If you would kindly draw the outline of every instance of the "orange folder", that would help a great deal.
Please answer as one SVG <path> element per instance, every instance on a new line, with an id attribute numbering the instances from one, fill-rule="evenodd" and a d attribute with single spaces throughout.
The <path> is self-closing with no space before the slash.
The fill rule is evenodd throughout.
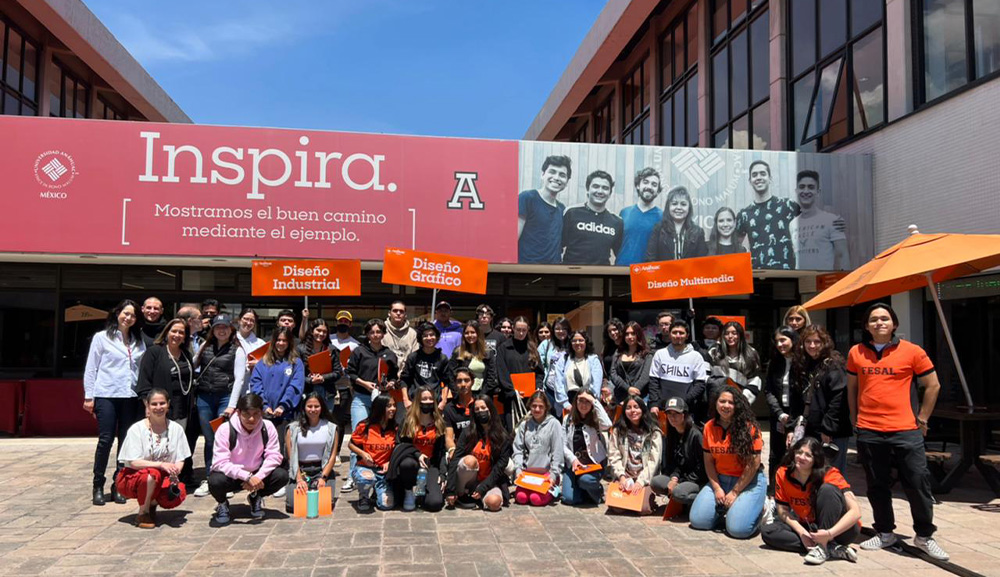
<path id="1" fill-rule="evenodd" d="M 573 470 L 574 474 L 578 476 L 593 472 L 601 471 L 603 467 L 599 464 L 593 464 L 589 465 L 585 465 L 581 468 Z"/>
<path id="2" fill-rule="evenodd" d="M 268 350 L 270 346 L 270 342 L 268 342 L 254 350 L 247 355 L 249 359 L 257 361 L 261 360 Z"/>
<path id="3" fill-rule="evenodd" d="M 521 488 L 543 494 L 548 492 L 551 487 L 551 482 L 546 474 L 527 471 L 522 471 L 515 481 L 514 484 Z"/>
<path id="4" fill-rule="evenodd" d="M 221 425 L 228 420 L 223 416 L 217 418 L 210 421 L 210 425 L 212 428 L 213 432 L 216 432 Z"/>
<path id="5" fill-rule="evenodd" d="M 310 372 L 314 374 L 327 374 L 332 372 L 332 358 L 328 349 L 311 355 L 307 359 L 307 364 Z"/>
<path id="6" fill-rule="evenodd" d="M 339 352 L 339 357 L 342 367 L 346 370 L 351 354 L 351 350 L 350 347 L 346 347 Z"/>
<path id="7" fill-rule="evenodd" d="M 512 382 L 515 389 L 523 399 L 529 397 L 536 392 L 536 379 L 534 373 L 517 373 L 511 375 Z"/>
<path id="8" fill-rule="evenodd" d="M 331 494 L 332 488 L 329 484 L 318 489 L 318 517 L 327 516 L 332 514 L 332 501 Z M 293 516 L 296 517 L 306 518 L 308 506 L 308 493 L 296 490 L 294 496 L 294 511 Z"/>
<path id="9" fill-rule="evenodd" d="M 494 396 L 493 399 L 496 412 L 498 415 L 502 415 L 505 413 L 504 406 L 503 402 L 499 398 L 498 396 Z"/>
<path id="10" fill-rule="evenodd" d="M 667 430 L 668 424 L 666 411 L 660 410 L 658 414 L 658 420 L 661 431 L 663 435 L 667 435 Z"/>
<path id="11" fill-rule="evenodd" d="M 613 507 L 637 512 L 641 512 L 643 507 L 643 498 L 646 491 L 641 491 L 634 495 L 622 489 L 618 481 L 610 483 L 607 494 L 606 503 L 609 507 Z"/>

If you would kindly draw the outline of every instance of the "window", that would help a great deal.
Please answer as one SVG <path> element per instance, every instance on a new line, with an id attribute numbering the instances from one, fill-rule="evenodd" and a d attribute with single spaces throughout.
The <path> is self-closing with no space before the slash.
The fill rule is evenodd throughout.
<path id="1" fill-rule="evenodd" d="M 686 146 L 697 147 L 699 141 L 697 50 L 698 37 L 697 14 L 697 4 L 694 4 L 674 21 L 660 40 L 661 72 L 660 125 L 660 144 L 667 146 Z"/>
<path id="2" fill-rule="evenodd" d="M 768 149 L 771 145 L 769 91 L 770 87 L 769 22 L 767 3 L 762 0 L 714 0 L 712 23 L 713 46 L 711 56 L 712 70 L 711 81 L 713 146 L 720 148 L 755 149 Z"/>
<path id="3" fill-rule="evenodd" d="M 789 8 L 790 35 L 791 109 L 791 149 L 802 151 L 824 150 L 855 135 L 863 133 L 884 123 L 886 118 L 885 45 L 883 32 L 884 0 L 791 0 Z"/>
<path id="4" fill-rule="evenodd" d="M 613 133 L 614 119 L 614 115 L 611 96 L 604 103 L 596 109 L 594 121 L 595 125 L 594 140 L 595 143 L 609 144 L 617 142 Z"/>
<path id="5" fill-rule="evenodd" d="M 90 87 L 77 78 L 56 60 L 53 60 L 54 68 L 54 73 L 49 83 L 50 111 L 50 116 L 73 118 L 89 118 L 88 108 Z"/>
<path id="6" fill-rule="evenodd" d="M 40 51 L 38 46 L 0 17 L 0 81 L 0 113 L 10 115 L 36 116 L 38 112 L 38 86 Z"/>
<path id="7" fill-rule="evenodd" d="M 646 58 L 644 58 L 627 78 L 623 84 L 622 98 L 623 112 L 623 118 L 625 125 L 621 140 L 623 144 L 640 145 L 649 144 L 649 124 L 648 87 L 645 72 Z"/>
<path id="8" fill-rule="evenodd" d="M 995 0 L 919 0 L 921 25 L 922 94 L 920 100 L 924 102 L 932 101 L 971 82 L 995 74 L 1000 68 L 1000 3 Z"/>
<path id="9" fill-rule="evenodd" d="M 587 134 L 587 122 L 585 121 L 581 123 L 579 128 L 575 130 L 570 142 L 585 143 L 587 142 L 586 132 Z"/>
<path id="10" fill-rule="evenodd" d="M 97 98 L 98 102 L 99 118 L 107 120 L 127 120 L 127 117 L 114 106 L 108 102 L 102 97 L 98 96 Z"/>

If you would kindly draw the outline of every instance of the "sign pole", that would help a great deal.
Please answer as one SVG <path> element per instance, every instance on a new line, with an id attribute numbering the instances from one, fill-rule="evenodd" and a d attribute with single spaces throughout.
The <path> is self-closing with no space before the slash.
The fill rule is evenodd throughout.
<path id="1" fill-rule="evenodd" d="M 307 311 L 309 308 L 309 298 L 307 294 L 304 298 L 304 307 Z"/>
<path id="2" fill-rule="evenodd" d="M 434 318 L 436 307 L 438 289 L 434 288 L 433 290 L 432 297 L 431 318 Z"/>

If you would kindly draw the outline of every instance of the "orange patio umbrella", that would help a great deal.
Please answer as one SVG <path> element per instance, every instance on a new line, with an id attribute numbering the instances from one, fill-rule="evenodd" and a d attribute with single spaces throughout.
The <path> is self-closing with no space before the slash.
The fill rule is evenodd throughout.
<path id="1" fill-rule="evenodd" d="M 915 289 L 929 287 L 971 412 L 973 403 L 961 365 L 934 284 L 1000 266 L 1000 235 L 958 234 L 920 234 L 915 225 L 910 225 L 910 236 L 876 256 L 873 260 L 858 268 L 803 305 L 808 310 L 848 306 Z"/>

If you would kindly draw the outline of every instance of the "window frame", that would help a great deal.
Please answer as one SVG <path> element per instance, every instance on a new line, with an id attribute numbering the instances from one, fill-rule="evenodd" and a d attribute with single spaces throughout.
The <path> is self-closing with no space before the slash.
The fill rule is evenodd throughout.
<path id="1" fill-rule="evenodd" d="M 76 93 L 82 85 L 84 89 L 84 103 L 85 109 L 82 118 L 87 119 L 91 118 L 91 105 L 90 98 L 93 87 L 88 83 L 84 81 L 57 58 L 53 58 L 52 63 L 59 73 L 60 83 L 60 109 L 57 113 L 50 109 L 50 116 L 64 118 L 77 118 L 74 116 L 66 116 L 66 78 L 70 79 L 74 84 L 74 96 L 73 101 L 75 107 L 76 97 Z"/>
<path id="2" fill-rule="evenodd" d="M 23 112 L 26 105 L 35 109 L 33 116 L 38 116 L 41 109 L 41 94 L 45 89 L 40 83 L 41 78 L 42 50 L 41 44 L 35 40 L 22 29 L 0 14 L 0 59 L 2 66 L 0 73 L 0 114 L 12 115 L 5 110 L 8 94 L 18 101 L 18 110 L 15 115 L 24 116 Z M 9 36 L 12 30 L 21 37 L 20 62 L 19 60 L 17 85 L 13 86 L 6 80 L 9 42 Z M 25 66 L 27 49 L 28 44 L 35 50 L 35 95 L 34 99 L 28 98 L 24 93 Z"/>
<path id="3" fill-rule="evenodd" d="M 975 41 L 975 17 L 974 10 L 976 0 L 963 0 L 965 19 L 963 28 L 965 33 L 966 81 L 961 85 L 929 100 L 927 99 L 926 58 L 926 44 L 924 19 L 926 0 L 912 0 L 911 9 L 911 22 L 914 38 L 911 47 L 914 65 L 912 84 L 914 105 L 914 111 L 940 102 L 989 81 L 1000 77 L 1000 68 L 986 75 L 977 77 Z"/>
<path id="4" fill-rule="evenodd" d="M 623 122 L 623 128 L 620 138 L 621 144 L 638 145 L 650 145 L 650 131 L 649 122 L 651 102 L 648 94 L 649 84 L 645 69 L 646 65 L 650 58 L 650 54 L 646 53 L 624 78 L 620 110 Z M 634 81 L 637 75 L 639 80 L 639 111 L 633 110 L 636 98 L 634 93 L 635 87 Z M 639 141 L 634 140 L 637 132 L 639 136 Z M 626 85 L 631 87 L 631 92 L 625 89 Z"/>
<path id="5" fill-rule="evenodd" d="M 697 125 L 699 121 L 696 114 L 693 121 L 689 113 L 691 108 L 687 88 L 692 79 L 699 74 L 697 53 L 692 61 L 690 53 L 691 41 L 690 23 L 692 11 L 700 9 L 699 2 L 695 0 L 682 10 L 665 29 L 658 39 L 657 48 L 660 58 L 660 85 L 657 90 L 659 95 L 656 100 L 661 112 L 660 126 L 658 128 L 659 146 L 694 147 L 699 146 L 698 137 L 702 127 Z M 679 95 L 684 98 L 684 126 L 683 130 L 684 142 L 674 142 L 673 135 L 676 131 L 675 104 L 674 99 Z M 684 70 L 679 72 L 675 69 L 677 60 L 673 50 L 676 45 L 676 34 L 679 29 L 683 31 L 684 41 L 682 45 L 685 51 L 682 61 L 685 65 Z M 672 79 L 663 77 L 663 63 L 665 56 L 664 46 L 670 46 L 671 73 Z M 662 131 L 664 114 L 669 114 L 671 119 L 671 130 L 669 136 Z M 693 143 L 689 138 L 692 126 L 692 122 L 696 123 Z M 664 113 L 664 105 L 670 101 L 669 111 Z M 699 38 L 704 34 L 705 30 L 696 30 Z M 697 104 L 697 84 L 696 82 L 694 98 Z M 697 27 L 697 14 L 694 14 L 694 22 Z"/>
<path id="6" fill-rule="evenodd" d="M 748 150 L 754 150 L 754 114 L 763 106 L 770 106 L 770 93 L 758 100 L 754 100 L 753 95 L 754 72 L 753 67 L 753 45 L 751 31 L 754 24 L 761 18 L 768 17 L 768 53 L 766 59 L 768 63 L 768 84 L 770 84 L 770 20 L 769 3 L 765 0 L 746 0 L 746 10 L 734 20 L 732 12 L 732 0 L 724 0 L 726 4 L 726 30 L 718 32 L 712 28 L 709 32 L 711 39 L 708 58 L 710 73 L 707 78 L 709 102 L 708 116 L 709 120 L 708 132 L 711 147 L 719 147 L 716 137 L 725 131 L 726 148 L 733 149 L 734 143 L 734 126 L 741 122 L 746 121 L 748 140 Z M 745 35 L 746 83 L 747 106 L 738 115 L 734 113 L 733 96 L 733 39 L 741 34 Z M 727 120 L 717 126 L 715 114 L 715 59 L 722 51 L 726 51 L 725 59 L 726 65 L 725 78 L 727 93 Z M 707 3 L 711 14 L 714 16 L 717 0 L 713 0 Z M 714 19 L 710 18 L 710 26 L 714 26 Z M 773 143 L 773 137 L 769 145 Z"/>

